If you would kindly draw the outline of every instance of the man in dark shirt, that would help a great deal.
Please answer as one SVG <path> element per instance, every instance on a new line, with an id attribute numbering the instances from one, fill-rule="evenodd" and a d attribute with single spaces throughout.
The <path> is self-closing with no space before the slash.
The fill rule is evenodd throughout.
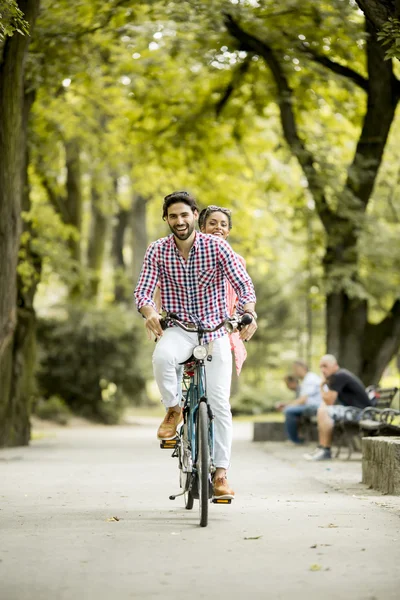
<path id="1" fill-rule="evenodd" d="M 321 393 L 323 401 L 317 412 L 317 417 L 319 440 L 319 446 L 314 453 L 305 455 L 305 459 L 316 461 L 327 460 L 331 460 L 331 446 L 334 424 L 335 420 L 343 417 L 347 407 L 352 406 L 360 411 L 371 405 L 369 398 L 361 381 L 354 374 L 347 370 L 340 368 L 335 357 L 329 354 L 322 357 L 320 364 L 320 368 L 324 378 L 321 384 Z"/>
<path id="2" fill-rule="evenodd" d="M 321 363 L 327 363 L 328 366 L 324 366 L 320 365 L 322 371 L 326 378 L 326 383 L 331 391 L 336 392 L 337 396 L 335 399 L 337 404 L 345 406 L 352 406 L 363 409 L 371 404 L 361 380 L 348 370 L 340 368 L 337 362 L 333 365 L 336 370 L 330 375 L 326 376 L 323 370 L 329 369 L 329 363 L 324 356 Z"/>

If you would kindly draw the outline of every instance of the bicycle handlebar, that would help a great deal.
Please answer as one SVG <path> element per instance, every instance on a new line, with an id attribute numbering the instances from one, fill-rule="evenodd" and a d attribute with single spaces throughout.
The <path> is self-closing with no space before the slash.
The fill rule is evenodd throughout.
<path id="1" fill-rule="evenodd" d="M 167 316 L 162 318 L 160 322 L 162 329 L 165 330 L 169 323 L 174 323 L 183 330 L 190 333 L 211 333 L 220 329 L 225 326 L 229 333 L 231 333 L 237 330 L 240 331 L 244 327 L 250 324 L 253 319 L 249 313 L 245 313 L 240 317 L 231 317 L 223 321 L 214 328 L 198 328 L 188 327 L 178 319 L 177 315 L 173 313 L 169 313 Z"/>

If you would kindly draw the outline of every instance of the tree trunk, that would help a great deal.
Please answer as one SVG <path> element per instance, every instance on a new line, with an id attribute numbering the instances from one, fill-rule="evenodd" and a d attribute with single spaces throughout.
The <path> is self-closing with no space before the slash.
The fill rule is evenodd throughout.
<path id="1" fill-rule="evenodd" d="M 116 216 L 116 222 L 113 229 L 112 252 L 114 271 L 114 298 L 116 303 L 129 303 L 129 293 L 127 284 L 127 274 L 123 251 L 124 251 L 125 237 L 126 231 L 129 224 L 130 213 L 131 211 L 119 206 L 118 212 Z M 117 199 L 118 193 L 118 183 L 116 177 L 113 179 L 115 196 Z"/>
<path id="2" fill-rule="evenodd" d="M 147 201 L 143 196 L 134 194 L 132 209 L 132 251 L 133 255 L 132 264 L 132 274 L 134 285 L 135 286 L 140 274 L 143 262 L 143 260 L 148 244 L 147 221 Z"/>
<path id="3" fill-rule="evenodd" d="M 107 230 L 107 220 L 102 205 L 102 197 L 96 186 L 92 180 L 91 196 L 92 204 L 91 220 L 91 228 L 88 251 L 88 266 L 90 274 L 90 282 L 89 297 L 96 298 L 98 294 L 98 290 L 101 279 L 101 275 L 103 264 L 105 251 Z"/>
<path id="4" fill-rule="evenodd" d="M 21 200 L 23 188 L 23 172 L 26 142 L 26 134 L 24 114 L 24 79 L 25 63 L 30 37 L 16 34 L 5 40 L 0 66 L 0 383 L 0 446 L 27 444 L 29 440 L 29 423 L 26 406 L 21 406 L 18 392 L 23 372 L 23 361 L 19 361 L 20 332 L 17 328 L 17 278 L 16 274 L 21 228 Z M 30 26 L 31 34 L 38 11 L 40 0 L 19 0 L 18 5 Z"/>
<path id="5" fill-rule="evenodd" d="M 41 277 L 42 261 L 41 256 L 36 253 L 32 246 L 33 232 L 29 222 L 23 222 L 23 233 L 27 235 L 21 250 L 20 262 L 28 262 L 32 271 L 27 281 L 18 274 L 17 283 L 18 296 L 17 305 L 17 326 L 14 338 L 13 357 L 13 375 L 11 385 L 13 404 L 13 412 L 16 424 L 15 429 L 19 443 L 27 444 L 30 436 L 30 421 L 31 401 L 35 388 L 34 374 L 36 361 L 36 316 L 33 304 L 37 287 Z M 23 169 L 22 211 L 29 212 L 31 207 L 30 196 L 30 186 L 28 173 L 29 159 L 28 144 L 25 144 L 26 148 Z M 24 137 L 26 142 L 29 116 L 35 97 L 35 92 L 31 91 L 25 95 L 23 125 Z"/>
<path id="6" fill-rule="evenodd" d="M 82 219 L 82 202 L 81 179 L 80 150 L 78 140 L 74 139 L 65 142 L 66 157 L 67 179 L 66 186 L 67 196 L 66 200 L 69 218 L 69 224 L 76 228 L 76 237 L 70 241 L 72 257 L 76 260 L 78 266 L 81 264 L 81 241 Z"/>
<path id="7" fill-rule="evenodd" d="M 66 142 L 65 143 L 67 178 L 66 185 L 66 211 L 69 217 L 69 224 L 75 228 L 74 237 L 70 238 L 69 244 L 71 255 L 75 262 L 75 268 L 76 280 L 70 291 L 70 299 L 79 298 L 83 292 L 83 282 L 81 270 L 82 263 L 81 246 L 82 220 L 82 201 L 81 178 L 80 147 L 77 139 L 73 139 Z"/>
<path id="8" fill-rule="evenodd" d="M 367 22 L 367 32 L 369 36 L 367 45 L 368 85 L 367 108 L 361 133 L 352 164 L 349 169 L 346 184 L 338 203 L 338 213 L 332 214 L 327 228 L 328 240 L 324 263 L 325 276 L 329 288 L 335 290 L 327 295 L 326 309 L 327 335 L 327 351 L 337 357 L 339 364 L 360 376 L 366 385 L 377 383 L 376 378 L 380 376 L 396 351 L 396 336 L 392 337 L 389 331 L 382 325 L 382 330 L 387 331 L 388 339 L 379 346 L 371 343 L 370 337 L 375 335 L 375 327 L 368 323 L 368 301 L 355 297 L 350 298 L 343 283 L 343 275 L 356 286 L 359 282 L 358 270 L 359 266 L 358 247 L 358 240 L 366 208 L 372 193 L 395 112 L 398 101 L 398 88 L 391 62 L 384 59 L 384 51 L 378 42 L 370 24 Z"/>
<path id="9" fill-rule="evenodd" d="M 361 373 L 361 378 L 367 385 L 378 383 L 385 369 L 394 356 L 400 351 L 400 300 L 396 300 L 389 314 L 381 323 L 375 324 L 367 323 L 363 348 L 363 363 Z"/>
<path id="10" fill-rule="evenodd" d="M 373 25 L 376 31 L 379 32 L 386 23 L 388 22 L 389 18 L 395 18 L 400 19 L 400 0 L 356 0 L 359 7 L 364 13 L 366 17 Z"/>

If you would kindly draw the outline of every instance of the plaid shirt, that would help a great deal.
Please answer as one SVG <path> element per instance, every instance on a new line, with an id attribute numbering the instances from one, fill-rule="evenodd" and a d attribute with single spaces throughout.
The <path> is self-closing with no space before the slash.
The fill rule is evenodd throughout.
<path id="1" fill-rule="evenodd" d="M 142 269 L 135 292 L 135 298 L 138 310 L 147 305 L 156 308 L 152 298 L 157 282 L 160 281 L 162 307 L 167 311 L 175 313 L 181 321 L 195 323 L 205 328 L 213 328 L 230 316 L 228 310 L 225 278 L 230 282 L 238 297 L 238 313 L 243 312 L 243 305 L 257 301 L 251 279 L 236 254 L 227 242 L 211 235 L 196 232 L 194 243 L 186 261 L 179 252 L 172 234 L 153 242 L 147 249 Z M 208 342 L 227 334 L 226 330 L 222 328 L 216 332 L 204 335 L 204 341 Z"/>

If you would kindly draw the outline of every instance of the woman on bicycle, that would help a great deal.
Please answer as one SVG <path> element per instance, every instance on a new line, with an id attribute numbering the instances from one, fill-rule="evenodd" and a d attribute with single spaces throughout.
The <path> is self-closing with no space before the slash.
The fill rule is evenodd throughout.
<path id="1" fill-rule="evenodd" d="M 225 240 L 227 239 L 232 228 L 232 220 L 231 211 L 224 207 L 219 207 L 214 205 L 210 205 L 201 211 L 199 215 L 199 227 L 201 232 L 217 236 Z M 240 338 L 239 332 L 235 332 L 230 335 L 230 342 L 235 361 L 237 375 L 239 376 L 244 362 L 247 356 L 246 349 L 243 342 Z M 228 311 L 230 316 L 234 315 L 238 301 L 237 295 L 230 283 L 226 280 L 226 288 Z M 236 253 L 241 264 L 246 268 L 246 263 L 243 257 Z"/>

